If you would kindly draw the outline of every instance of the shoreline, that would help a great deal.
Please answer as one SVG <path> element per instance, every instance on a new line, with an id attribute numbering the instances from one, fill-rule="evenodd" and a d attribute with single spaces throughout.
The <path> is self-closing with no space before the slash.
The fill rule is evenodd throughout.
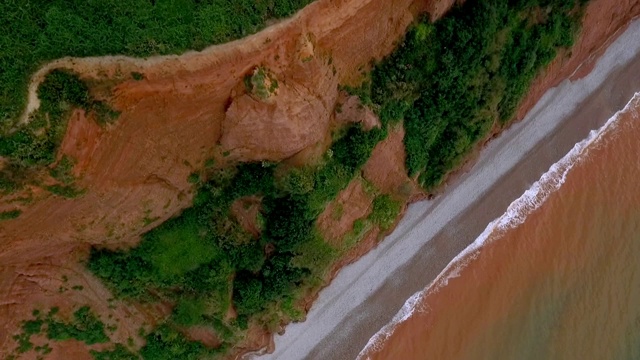
<path id="1" fill-rule="evenodd" d="M 275 337 L 276 351 L 259 359 L 329 358 L 354 359 L 371 337 L 392 319 L 408 298 L 427 287 L 458 254 L 471 244 L 490 222 L 503 214 L 511 202 L 522 194 L 577 143 L 587 137 L 589 131 L 599 128 L 617 111 L 623 107 L 640 87 L 640 45 L 635 39 L 640 38 L 640 20 L 636 20 L 609 46 L 588 75 L 575 81 L 565 80 L 556 87 L 549 89 L 522 120 L 512 125 L 482 150 L 471 172 L 462 174 L 447 185 L 435 200 L 412 203 L 397 228 L 380 244 L 353 264 L 343 268 L 330 285 L 322 291 L 303 323 L 289 324 L 284 335 Z"/>
<path id="2" fill-rule="evenodd" d="M 547 202 L 547 200 L 563 187 L 566 177 L 572 171 L 573 167 L 589 156 L 589 152 L 606 142 L 617 130 L 621 118 L 640 109 L 640 91 L 635 93 L 623 109 L 619 110 L 599 128 L 590 132 L 588 137 L 579 142 L 561 159 L 552 165 L 548 171 L 516 200 L 510 204 L 507 210 L 503 215 L 489 223 L 485 229 L 471 244 L 455 257 L 433 281 L 429 286 L 411 296 L 390 323 L 386 325 L 373 336 L 356 359 L 369 359 L 371 355 L 378 355 L 376 351 L 387 348 L 386 342 L 394 333 L 396 328 L 424 309 L 419 304 L 431 304 L 427 299 L 431 296 L 436 296 L 440 289 L 447 287 L 449 280 L 463 275 L 459 274 L 474 265 L 471 264 L 480 256 L 483 249 L 490 246 L 500 246 L 500 244 L 494 245 L 494 241 L 501 241 L 504 233 L 514 230 L 525 223 L 529 217 Z M 433 310 L 429 306 L 428 311 Z"/>

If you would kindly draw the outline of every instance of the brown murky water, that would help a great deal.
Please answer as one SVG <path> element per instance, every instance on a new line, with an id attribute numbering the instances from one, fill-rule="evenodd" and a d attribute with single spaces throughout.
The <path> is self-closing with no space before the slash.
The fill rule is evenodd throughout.
<path id="1" fill-rule="evenodd" d="M 640 359 L 640 115 L 640 97 L 638 93 L 620 116 L 611 120 L 602 130 L 556 165 L 500 219 L 487 230 L 481 246 L 469 252 L 447 270 L 432 288 L 419 296 L 413 315 L 395 327 L 387 340 L 374 345 L 362 357 L 380 359 Z"/>

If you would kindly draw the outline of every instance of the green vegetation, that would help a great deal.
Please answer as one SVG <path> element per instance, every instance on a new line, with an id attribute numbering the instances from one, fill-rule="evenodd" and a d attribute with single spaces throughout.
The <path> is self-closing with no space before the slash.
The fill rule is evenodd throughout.
<path id="1" fill-rule="evenodd" d="M 558 48 L 571 46 L 580 19 L 582 2 L 553 0 L 468 1 L 435 24 L 422 20 L 409 31 L 397 50 L 373 69 L 369 81 L 352 91 L 379 114 L 384 126 L 367 131 L 357 124 L 336 132 L 333 143 L 320 163 L 296 168 L 285 164 L 249 163 L 218 169 L 212 161 L 198 174 L 191 175 L 188 180 L 199 188 L 191 207 L 145 234 L 138 246 L 118 251 L 94 248 L 86 266 L 109 286 L 116 297 L 140 302 L 173 304 L 173 314 L 146 336 L 146 344 L 138 353 L 144 359 L 197 359 L 222 353 L 241 339 L 250 324 L 275 330 L 281 320 L 300 319 L 299 303 L 312 290 L 322 285 L 330 265 L 375 226 L 387 231 L 393 224 L 403 205 L 388 195 L 376 193 L 370 217 L 358 220 L 342 246 L 336 248 L 324 241 L 316 228 L 316 220 L 323 210 L 359 173 L 375 145 L 386 137 L 389 126 L 404 122 L 408 170 L 427 190 L 437 185 L 494 126 L 507 124 L 537 72 L 554 58 Z M 34 39 L 33 64 L 64 55 L 86 56 L 119 53 L 140 56 L 180 52 L 235 38 L 257 30 L 271 17 L 288 15 L 309 0 L 283 2 L 171 1 L 61 1 L 36 8 L 27 3 L 19 13 L 14 4 L 4 5 L 6 18 L 34 22 L 39 28 L 25 26 L 22 44 L 28 43 L 30 31 L 38 30 L 44 39 L 64 39 L 57 48 Z M 26 126 L 0 139 L 0 155 L 10 160 L 0 175 L 0 192 L 19 188 L 33 166 L 52 166 L 71 108 L 81 108 L 109 119 L 109 108 L 91 98 L 86 85 L 72 74 L 61 71 L 51 73 L 40 88 L 41 109 Z M 70 324 L 53 319 L 54 312 L 23 325 L 24 335 L 45 329 L 50 339 L 60 340 L 74 338 L 90 344 L 108 341 L 103 324 L 85 308 L 80 308 Z M 6 91 L 0 95 L 1 119 L 14 119 L 23 106 L 26 77 L 19 77 L 36 69 L 23 64 L 6 66 L 12 59 L 0 53 L 0 82 L 23 90 L 20 98 Z M 249 195 L 260 198 L 261 235 L 255 237 L 244 229 L 229 210 L 234 202 Z M 73 160 L 62 158 L 48 173 L 60 183 L 47 188 L 52 192 L 67 197 L 78 196 L 71 174 Z M 245 82 L 249 91 L 266 99 L 279 86 L 266 69 L 258 68 Z M 201 325 L 214 329 L 223 344 L 213 350 L 184 336 L 184 327 Z M 121 344 L 111 350 L 92 353 L 98 359 L 139 358 Z M 27 335 L 16 338 L 20 349 L 32 349 Z M 131 73 L 133 80 L 144 80 L 143 74 Z M 18 45 L 12 38 L 7 40 L 9 50 Z M 228 318 L 232 306 L 238 317 Z"/>
<path id="2" fill-rule="evenodd" d="M 30 340 L 31 336 L 40 333 L 43 323 L 43 321 L 39 319 L 34 320 L 26 321 L 22 324 L 22 333 L 14 336 L 13 339 L 17 341 L 18 345 L 17 352 L 19 353 L 23 353 L 32 349 L 33 345 Z"/>
<path id="3" fill-rule="evenodd" d="M 138 72 L 132 72 L 131 75 L 132 78 L 137 81 L 140 81 L 144 79 L 144 75 L 142 73 Z"/>
<path id="4" fill-rule="evenodd" d="M 39 109 L 32 115 L 27 124 L 5 136 L 0 137 L 0 157 L 4 157 L 8 161 L 8 165 L 0 173 L 0 192 L 10 193 L 21 188 L 26 184 L 33 182 L 39 170 L 54 163 L 57 150 L 63 139 L 66 130 L 68 117 L 74 108 L 81 108 L 89 113 L 94 112 L 98 118 L 113 117 L 113 111 L 105 104 L 92 98 L 85 83 L 74 74 L 64 70 L 55 70 L 48 74 L 38 90 L 38 94 L 41 103 Z M 49 170 L 51 176 L 62 183 L 62 185 L 54 185 L 46 189 L 60 196 L 71 197 L 79 196 L 82 192 L 70 186 L 74 179 L 71 173 L 73 162 L 69 157 L 63 157 L 56 167 Z"/>
<path id="5" fill-rule="evenodd" d="M 64 156 L 57 165 L 57 166 L 49 170 L 51 177 L 62 183 L 67 185 L 71 184 L 76 180 L 72 173 L 74 162 L 70 157 Z"/>
<path id="6" fill-rule="evenodd" d="M 58 196 L 71 199 L 71 198 L 75 198 L 80 196 L 84 194 L 84 190 L 78 189 L 73 186 L 65 185 L 51 185 L 44 188 L 51 193 Z"/>
<path id="7" fill-rule="evenodd" d="M 75 339 L 84 342 L 89 345 L 99 343 L 107 343 L 109 340 L 105 333 L 105 326 L 90 310 L 89 306 L 83 306 L 73 313 L 73 321 L 70 323 L 54 320 L 53 317 L 57 312 L 52 309 L 47 316 L 45 320 L 47 331 L 47 337 L 52 340 L 61 341 L 69 339 Z"/>
<path id="8" fill-rule="evenodd" d="M 66 130 L 66 119 L 72 108 L 90 109 L 91 103 L 87 86 L 74 75 L 66 71 L 56 70 L 48 75 L 40 86 L 38 92 L 41 102 L 39 111 L 34 114 L 27 125 L 7 136 L 0 137 L 0 156 L 9 158 L 12 163 L 22 167 L 37 165 L 48 165 L 54 162 L 56 149 L 60 144 Z"/>
<path id="9" fill-rule="evenodd" d="M 429 190 L 441 183 L 447 172 L 461 163 L 469 152 L 496 124 L 502 126 L 511 120 L 520 101 L 538 72 L 556 56 L 557 49 L 570 47 L 580 24 L 585 0 L 524 0 L 516 1 L 488 0 L 484 1 L 469 1 L 451 10 L 448 15 L 434 24 L 424 19 L 411 29 L 395 52 L 375 67 L 368 82 L 353 91 L 377 111 L 383 123 L 394 123 L 403 120 L 406 131 L 405 142 L 407 153 L 406 165 L 411 176 L 419 176 L 420 183 Z"/>
<path id="10" fill-rule="evenodd" d="M 321 238 L 315 227 L 316 220 L 325 207 L 359 172 L 375 145 L 387 135 L 386 130 L 375 128 L 366 132 L 357 124 L 342 133 L 327 153 L 322 163 L 312 167 L 290 168 L 262 163 L 241 164 L 232 169 L 208 169 L 192 207 L 146 234 L 139 246 L 125 251 L 93 250 L 87 267 L 108 284 L 117 296 L 147 302 L 163 301 L 175 304 L 173 314 L 159 330 L 147 336 L 148 344 L 141 351 L 142 357 L 154 359 L 164 353 L 183 358 L 206 351 L 199 345 L 191 345 L 178 335 L 182 326 L 203 325 L 212 327 L 223 340 L 222 347 L 231 346 L 239 339 L 250 322 L 274 329 L 281 317 L 298 318 L 302 315 L 294 304 L 302 298 L 305 290 L 321 285 L 328 267 L 342 249 L 334 249 Z M 260 217 L 265 220 L 262 233 L 257 239 L 243 229 L 230 212 L 231 203 L 246 196 L 259 196 L 262 200 Z M 236 319 L 223 320 L 232 304 L 239 315 Z M 172 353 L 166 348 L 183 349 L 185 353 Z"/>
<path id="11" fill-rule="evenodd" d="M 183 336 L 180 332 L 173 328 L 166 325 L 161 325 L 155 332 L 146 337 L 147 344 L 141 349 L 140 354 L 143 359 L 164 360 L 184 359 L 189 360 L 197 360 L 212 356 L 226 350 L 226 347 L 215 349 L 209 349 L 199 342 L 194 341 L 190 341 Z"/>
<path id="12" fill-rule="evenodd" d="M 15 209 L 17 210 L 12 210 L 8 211 L 0 212 L 0 221 L 5 220 L 15 219 L 15 218 L 19 217 L 22 212 L 21 210 Z"/>
<path id="13" fill-rule="evenodd" d="M 0 42 L 0 80 L 0 128 L 13 124 L 25 106 L 29 77 L 41 66 L 48 61 L 67 56 L 82 57 L 120 54 L 141 57 L 163 54 L 179 54 L 189 50 L 200 50 L 209 45 L 227 42 L 260 30 L 269 19 L 286 17 L 308 4 L 310 0 L 253 1 L 249 0 L 230 1 L 224 0 L 151 0 L 60 0 L 50 2 L 4 1 L 0 3 L 0 23 L 8 36 L 3 36 Z"/>
<path id="14" fill-rule="evenodd" d="M 75 162 L 69 156 L 64 156 L 53 168 L 49 169 L 49 175 L 61 184 L 46 186 L 45 189 L 55 195 L 67 198 L 75 198 L 83 195 L 85 191 L 77 187 L 75 184 L 76 179 L 72 172 Z"/>
<path id="15" fill-rule="evenodd" d="M 44 355 L 52 351 L 48 344 L 41 346 L 34 347 L 31 341 L 31 336 L 41 334 L 44 332 L 49 340 L 60 341 L 71 339 L 82 341 L 89 345 L 108 342 L 110 338 L 104 333 L 105 326 L 95 314 L 93 314 L 88 306 L 84 306 L 73 312 L 73 319 L 70 323 L 56 319 L 59 311 L 57 307 L 52 308 L 43 319 L 39 310 L 33 310 L 34 319 L 22 322 L 22 332 L 14 337 L 18 344 L 17 353 L 23 353 L 33 349 Z"/>
<path id="16" fill-rule="evenodd" d="M 394 53 L 375 67 L 368 82 L 351 90 L 379 114 L 384 126 L 367 131 L 356 125 L 339 130 L 320 164 L 294 168 L 281 164 L 256 163 L 240 164 L 233 168 L 215 169 L 213 163 L 189 181 L 200 186 L 192 207 L 144 235 L 140 245 L 128 250 L 93 249 L 87 266 L 110 287 L 117 296 L 145 302 L 167 302 L 174 305 L 173 314 L 147 337 L 147 344 L 140 352 L 143 358 L 197 358 L 224 351 L 240 339 L 250 323 L 274 330 L 283 319 L 298 319 L 302 315 L 297 304 L 310 290 L 322 285 L 330 264 L 376 226 L 385 231 L 392 226 L 403 204 L 387 195 L 374 192 L 373 210 L 368 218 L 357 220 L 352 231 L 338 248 L 328 245 L 316 229 L 316 220 L 328 203 L 356 177 L 377 143 L 386 137 L 388 127 L 403 120 L 406 131 L 407 167 L 427 190 L 439 184 L 447 172 L 462 161 L 464 157 L 494 126 L 506 124 L 512 117 L 518 103 L 538 71 L 553 59 L 558 48 L 570 46 L 581 16 L 581 5 L 573 1 L 512 1 L 469 1 L 435 24 L 423 20 L 414 26 Z M 263 221 L 261 233 L 257 239 L 243 229 L 230 212 L 231 203 L 247 195 L 261 198 L 260 217 Z M 186 340 L 180 329 L 195 325 L 210 326 L 223 340 L 222 346 L 214 350 Z M 259 68 L 244 80 L 248 90 L 267 97 L 275 88 L 266 70 Z M 238 316 L 233 320 L 225 316 L 232 305 Z"/>
<path id="17" fill-rule="evenodd" d="M 15 129 L 19 116 L 25 109 L 30 76 L 39 68 L 49 61 L 67 56 L 80 57 L 114 55 L 119 54 L 140 57 L 168 54 L 180 54 L 189 50 L 201 50 L 211 44 L 223 43 L 255 32 L 264 27 L 267 20 L 289 16 L 312 0 L 242 1 L 212 0 L 107 0 L 103 1 L 61 0 L 52 2 L 5 1 L 0 4 L 0 23 L 8 35 L 0 39 L 0 103 L 0 156 L 8 159 L 10 164 L 0 171 L 0 193 L 11 193 L 35 181 L 38 172 L 34 169 L 52 164 L 65 132 L 70 111 L 77 107 L 94 114 L 97 123 L 106 124 L 120 115 L 103 102 L 97 101 L 90 96 L 87 85 L 75 75 L 65 70 L 55 70 L 48 74 L 38 90 L 41 105 L 40 110 L 31 116 L 27 125 L 20 125 Z M 69 186 L 55 186 L 47 190 L 64 197 L 77 197 L 81 192 Z M 144 79 L 144 74 L 133 72 L 130 77 L 138 81 Z M 277 81 L 270 84 L 277 87 Z"/>
<path id="18" fill-rule="evenodd" d="M 251 75 L 247 75 L 244 80 L 247 91 L 262 100 L 268 99 L 271 95 L 275 93 L 279 86 L 277 80 L 265 67 L 256 67 Z"/>
<path id="19" fill-rule="evenodd" d="M 127 349 L 127 348 L 120 344 L 116 344 L 114 350 L 107 350 L 101 351 L 91 350 L 90 352 L 94 360 L 136 360 L 141 358 Z"/>
<path id="20" fill-rule="evenodd" d="M 369 217 L 370 220 L 379 225 L 382 230 L 389 230 L 396 220 L 400 212 L 402 206 L 401 202 L 393 199 L 388 195 L 383 194 L 376 197 L 373 202 L 373 210 Z"/>

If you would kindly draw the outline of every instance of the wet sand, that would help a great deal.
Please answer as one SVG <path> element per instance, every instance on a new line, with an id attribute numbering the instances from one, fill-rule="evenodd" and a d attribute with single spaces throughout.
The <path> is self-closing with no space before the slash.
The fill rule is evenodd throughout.
<path id="1" fill-rule="evenodd" d="M 600 127 L 640 89 L 640 21 L 635 21 L 605 52 L 589 75 L 582 79 L 572 82 L 568 80 L 547 92 L 526 117 L 488 145 L 473 168 L 450 184 L 443 194 L 433 200 L 413 204 L 395 231 L 376 248 L 355 263 L 343 269 L 328 288 L 323 290 L 303 323 L 289 325 L 284 335 L 275 337 L 276 352 L 260 359 L 353 359 L 380 328 L 389 323 L 410 296 L 428 286 L 453 258 L 469 245 L 483 231 L 487 224 L 504 213 L 509 204 L 531 186 L 549 167 L 560 159 L 578 142 L 587 137 L 589 131 Z"/>

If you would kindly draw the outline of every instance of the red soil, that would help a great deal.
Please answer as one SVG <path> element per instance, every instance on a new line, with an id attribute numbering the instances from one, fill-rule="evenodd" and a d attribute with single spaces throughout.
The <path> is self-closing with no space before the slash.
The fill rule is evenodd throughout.
<path id="1" fill-rule="evenodd" d="M 388 137 L 374 148 L 372 155 L 363 168 L 363 176 L 384 193 L 393 194 L 398 198 L 406 201 L 407 200 L 422 193 L 421 189 L 413 180 L 408 177 L 405 162 L 406 157 L 403 140 L 404 136 L 404 128 L 400 125 L 390 131 Z"/>
<path id="2" fill-rule="evenodd" d="M 261 206 L 261 199 L 254 196 L 237 199 L 231 206 L 231 215 L 236 218 L 239 224 L 248 232 L 256 238 L 260 235 L 260 228 L 257 219 Z"/>
<path id="3" fill-rule="evenodd" d="M 255 139 L 260 141 L 239 151 L 239 159 L 281 159 L 325 139 L 327 112 L 331 117 L 337 96 L 337 83 L 356 83 L 370 60 L 386 55 L 424 4 L 412 6 L 413 0 L 386 1 L 382 0 L 318 0 L 294 16 L 252 36 L 200 52 L 145 60 L 116 57 L 58 60 L 46 66 L 34 78 L 34 88 L 48 70 L 59 67 L 72 69 L 101 86 L 100 95 L 112 93 L 108 101 L 122 114 L 116 122 L 103 128 L 98 127 L 80 112 L 74 112 L 60 154 L 69 154 L 77 160 L 78 185 L 87 190 L 85 195 L 75 199 L 64 199 L 54 196 L 35 196 L 31 203 L 16 205 L 24 212 L 18 219 L 0 222 L 0 320 L 0 358 L 9 353 L 17 346 L 11 336 L 17 332 L 20 322 L 30 317 L 32 309 L 59 306 L 68 314 L 79 304 L 89 304 L 104 320 L 115 311 L 108 309 L 109 292 L 78 263 L 85 258 L 90 245 L 131 246 L 137 242 L 141 234 L 184 209 L 191 203 L 192 185 L 186 180 L 191 172 L 202 167 L 205 159 L 222 151 L 217 145 L 223 132 L 229 136 L 223 145 L 235 149 L 236 144 Z M 225 121 L 229 105 L 240 101 L 243 77 L 257 66 L 264 66 L 276 74 L 282 87 L 275 101 L 289 107 L 284 115 L 300 123 L 292 126 L 264 110 L 249 113 L 242 121 L 259 120 L 266 125 L 247 131 L 241 124 L 233 126 Z M 168 309 L 141 309 L 117 303 L 116 316 L 121 321 L 114 339 L 124 343 L 129 335 L 138 340 L 136 331 L 143 323 L 150 324 L 165 314 Z M 59 293 L 59 279 L 71 272 L 85 290 Z M 319 125 L 306 126 L 312 118 L 301 115 L 310 109 L 324 118 Z M 16 206 L 12 198 L 0 198 L 0 209 Z M 127 79 L 132 71 L 144 73 L 144 80 L 138 81 Z M 272 132 L 272 124 L 285 126 L 288 131 L 280 134 Z M 313 99 L 314 104 L 306 105 L 298 99 Z M 71 341 L 54 345 L 75 347 Z M 104 91 L 107 83 L 119 84 Z M 32 273 L 35 265 L 38 270 L 37 278 Z M 270 155 L 264 156 L 265 149 L 269 149 Z"/>
<path id="4" fill-rule="evenodd" d="M 197 53 L 143 60 L 118 57 L 94 59 L 62 59 L 47 66 L 45 70 L 57 67 L 71 68 L 97 83 L 117 80 L 109 102 L 122 113 L 115 124 L 100 128 L 78 111 L 73 114 L 60 154 L 69 154 L 77 160 L 78 185 L 88 190 L 84 196 L 74 199 L 45 196 L 36 188 L 32 203 L 14 203 L 15 197 L 0 198 L 0 209 L 17 206 L 24 212 L 18 219 L 0 222 L 0 357 L 5 357 L 17 346 L 12 337 L 34 308 L 45 309 L 58 305 L 67 316 L 79 305 L 90 305 L 105 322 L 118 322 L 118 329 L 112 338 L 124 344 L 130 335 L 140 344 L 137 331 L 144 323 L 147 328 L 170 310 L 162 305 L 153 308 L 112 302 L 116 309 L 109 309 L 110 292 L 79 263 L 85 258 L 91 245 L 130 246 L 137 242 L 141 234 L 189 206 L 193 189 L 186 179 L 195 170 L 201 168 L 207 158 L 228 149 L 239 159 L 281 159 L 326 144 L 328 125 L 338 98 L 336 84 L 356 84 L 372 59 L 378 59 L 389 53 L 417 12 L 427 9 L 440 16 L 454 1 L 382 0 L 318 0 L 293 17 L 252 36 Z M 583 32 L 569 56 L 558 59 L 538 78 L 518 112 L 518 119 L 523 116 L 547 89 L 573 74 L 576 69 L 586 70 L 613 35 L 640 12 L 640 0 L 593 0 L 588 9 Z M 402 130 L 396 130 L 378 147 L 364 171 L 364 177 L 386 192 L 411 196 L 418 192 L 403 172 Z M 284 113 L 277 113 L 266 101 L 243 110 L 243 77 L 261 64 L 273 72 L 283 87 L 272 101 L 285 106 Z M 54 350 L 50 358 L 67 358 L 71 350 L 81 358 L 88 353 L 75 342 L 52 343 Z M 334 269 L 334 274 L 343 265 L 356 259 L 376 244 L 377 231 L 348 254 Z M 270 336 L 254 328 L 254 335 L 244 345 L 244 349 L 255 349 L 269 342 Z M 146 78 L 141 81 L 126 80 L 124 75 L 133 71 L 142 72 Z M 301 115 L 303 110 L 319 115 L 317 125 Z M 63 274 L 70 285 L 82 285 L 84 290 L 64 290 Z M 234 111 L 238 122 L 231 125 L 225 117 Z M 248 125 L 252 120 L 260 124 L 250 131 Z M 313 100 L 311 104 L 303 104 L 298 98 Z M 294 124 L 283 123 L 282 118 L 292 119 Z M 280 127 L 282 133 L 274 133 L 272 126 Z M 223 133 L 227 139 L 218 147 Z"/>
<path id="5" fill-rule="evenodd" d="M 354 222 L 359 219 L 366 218 L 371 212 L 372 199 L 371 195 L 366 192 L 361 178 L 355 178 L 347 187 L 339 193 L 337 198 L 328 205 L 319 217 L 317 221 L 317 225 L 324 238 L 332 245 L 339 248 L 344 236 L 350 232 L 353 228 Z"/>

